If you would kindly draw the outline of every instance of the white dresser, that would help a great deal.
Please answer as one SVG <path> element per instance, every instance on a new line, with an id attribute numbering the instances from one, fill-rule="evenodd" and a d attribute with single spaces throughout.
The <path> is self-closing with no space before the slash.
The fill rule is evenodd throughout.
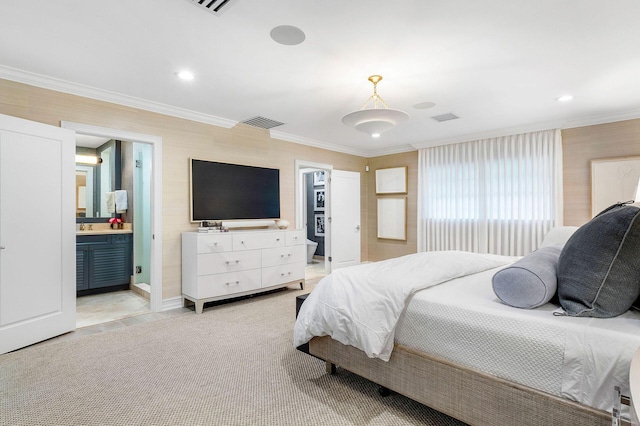
<path id="1" fill-rule="evenodd" d="M 237 231 L 217 233 L 186 232 L 182 234 L 182 289 L 183 299 L 194 302 L 196 306 L 196 313 L 201 313 L 205 302 L 214 301 L 256 293 L 282 287 L 292 283 L 298 283 L 304 289 L 306 258 L 306 239 L 305 230 L 279 230 Z"/>

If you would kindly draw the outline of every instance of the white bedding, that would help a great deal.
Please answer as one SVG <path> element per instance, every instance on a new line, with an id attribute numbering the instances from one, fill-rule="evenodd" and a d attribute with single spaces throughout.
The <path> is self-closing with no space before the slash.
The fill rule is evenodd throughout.
<path id="1" fill-rule="evenodd" d="M 609 319 L 556 316 L 552 313 L 561 311 L 557 306 L 550 303 L 531 310 L 514 308 L 501 303 L 492 291 L 491 278 L 499 268 L 452 281 L 445 285 L 419 292 L 412 297 L 397 327 L 396 342 L 514 382 L 604 410 L 611 411 L 613 404 L 613 386 L 620 386 L 623 394 L 629 395 L 628 374 L 631 357 L 640 346 L 640 312 L 630 311 L 620 316 Z"/>
<path id="2" fill-rule="evenodd" d="M 512 257 L 456 251 L 442 251 L 412 254 L 398 258 L 341 269 L 324 278 L 307 298 L 300 311 L 294 329 L 294 344 L 298 346 L 309 341 L 312 337 L 328 335 L 339 342 L 359 348 L 370 357 L 376 357 L 388 361 L 393 349 L 395 327 L 409 297 L 418 290 L 435 286 L 456 278 L 462 277 L 511 263 L 517 258 Z"/>
<path id="3" fill-rule="evenodd" d="M 429 252 L 335 271 L 319 283 L 303 304 L 294 329 L 294 340 L 296 347 L 316 336 L 328 335 L 342 343 L 358 347 L 370 356 L 388 360 L 393 346 L 393 338 L 398 343 L 518 383 L 591 406 L 610 411 L 613 403 L 613 386 L 617 385 L 628 395 L 628 374 L 631 357 L 640 346 L 640 312 L 630 311 L 618 317 L 606 319 L 554 316 L 553 312 L 561 309 L 550 303 L 531 310 L 519 309 L 503 305 L 492 292 L 491 279 L 495 272 L 517 258 L 488 255 L 474 255 L 469 258 L 457 252 Z"/>

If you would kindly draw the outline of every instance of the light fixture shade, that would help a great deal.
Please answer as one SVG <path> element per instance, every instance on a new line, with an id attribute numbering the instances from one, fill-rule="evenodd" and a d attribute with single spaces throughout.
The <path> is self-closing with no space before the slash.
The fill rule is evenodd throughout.
<path id="1" fill-rule="evenodd" d="M 75 158 L 75 162 L 81 164 L 89 164 L 93 165 L 98 164 L 102 162 L 102 159 L 94 155 L 95 156 L 89 155 L 80 155 L 76 154 Z"/>
<path id="2" fill-rule="evenodd" d="M 391 129 L 400 123 L 405 121 L 409 118 L 408 114 L 403 111 L 386 108 L 382 109 L 364 109 L 352 112 L 346 115 L 341 119 L 345 125 L 356 128 L 355 129 L 369 134 L 382 133 Z"/>
<path id="3" fill-rule="evenodd" d="M 406 112 L 389 108 L 382 98 L 377 93 L 377 84 L 381 81 L 383 77 L 379 75 L 372 75 L 367 79 L 372 83 L 374 88 L 373 93 L 360 110 L 347 114 L 342 118 L 342 122 L 346 125 L 371 135 L 377 137 L 382 133 L 391 129 L 400 123 L 410 118 Z M 374 108 L 367 108 L 368 102 L 373 102 Z M 378 108 L 378 104 L 382 104 L 385 108 Z"/>

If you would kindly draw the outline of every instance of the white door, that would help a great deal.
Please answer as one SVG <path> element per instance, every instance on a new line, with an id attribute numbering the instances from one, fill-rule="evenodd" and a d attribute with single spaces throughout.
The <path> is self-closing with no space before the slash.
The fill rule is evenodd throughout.
<path id="1" fill-rule="evenodd" d="M 75 132 L 4 115 L 0 116 L 0 354 L 8 352 L 67 332 L 75 329 L 75 157 Z"/>
<path id="2" fill-rule="evenodd" d="M 329 184 L 330 208 L 331 215 L 329 224 L 331 235 L 330 244 L 331 270 L 359 264 L 361 260 L 360 206 L 360 173 L 346 171 L 332 170 Z"/>

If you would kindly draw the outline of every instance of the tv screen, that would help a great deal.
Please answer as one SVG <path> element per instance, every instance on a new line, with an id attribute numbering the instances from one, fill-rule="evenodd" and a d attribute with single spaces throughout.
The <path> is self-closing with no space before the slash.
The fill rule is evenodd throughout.
<path id="1" fill-rule="evenodd" d="M 280 204 L 279 169 L 266 168 L 191 159 L 190 170 L 191 198 L 191 222 L 204 221 L 252 219 L 275 219 L 280 218 Z"/>

